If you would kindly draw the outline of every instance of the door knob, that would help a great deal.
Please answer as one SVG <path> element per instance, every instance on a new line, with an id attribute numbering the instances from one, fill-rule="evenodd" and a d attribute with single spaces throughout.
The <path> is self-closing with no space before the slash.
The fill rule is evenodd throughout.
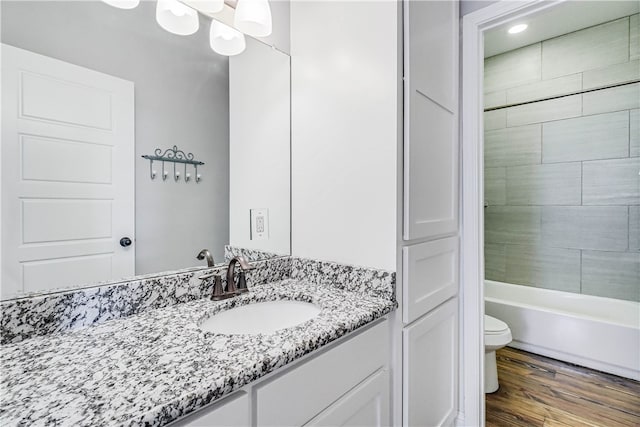
<path id="1" fill-rule="evenodd" d="M 132 240 L 128 237 L 122 237 L 119 242 L 122 247 L 127 247 L 131 245 L 132 244 Z"/>

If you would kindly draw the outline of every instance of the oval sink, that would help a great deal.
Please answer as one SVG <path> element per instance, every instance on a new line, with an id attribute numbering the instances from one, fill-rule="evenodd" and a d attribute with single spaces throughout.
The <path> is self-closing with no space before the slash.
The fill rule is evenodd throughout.
<path id="1" fill-rule="evenodd" d="M 321 309 L 314 304 L 300 301 L 279 300 L 266 302 L 255 303 L 237 307 L 218 313 L 201 323 L 200 328 L 209 332 L 224 334 L 267 334 L 298 325 L 317 316 Z"/>

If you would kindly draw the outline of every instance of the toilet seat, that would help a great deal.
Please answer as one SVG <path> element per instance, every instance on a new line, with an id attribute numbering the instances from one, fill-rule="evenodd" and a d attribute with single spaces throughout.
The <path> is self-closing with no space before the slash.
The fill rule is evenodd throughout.
<path id="1" fill-rule="evenodd" d="M 509 329 L 507 324 L 500 320 L 488 315 L 484 315 L 484 328 L 485 334 L 494 334 L 501 333 Z"/>
<path id="2" fill-rule="evenodd" d="M 512 341 L 512 335 L 508 325 L 504 322 L 488 315 L 484 315 L 485 323 L 484 331 L 485 345 L 485 351 L 493 351 L 505 346 Z"/>

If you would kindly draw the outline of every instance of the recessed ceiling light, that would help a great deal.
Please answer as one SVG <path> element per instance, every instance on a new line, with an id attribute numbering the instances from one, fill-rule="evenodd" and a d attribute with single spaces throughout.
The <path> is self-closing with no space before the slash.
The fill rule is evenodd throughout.
<path id="1" fill-rule="evenodd" d="M 516 34 L 521 32 L 527 29 L 528 25 L 526 24 L 519 24 L 512 27 L 508 30 L 508 33 L 512 34 Z"/>

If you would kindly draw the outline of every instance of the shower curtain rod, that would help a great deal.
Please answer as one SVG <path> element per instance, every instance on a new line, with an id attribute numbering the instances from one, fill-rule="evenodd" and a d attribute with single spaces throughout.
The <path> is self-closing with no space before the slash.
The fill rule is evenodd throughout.
<path id="1" fill-rule="evenodd" d="M 544 101 L 557 99 L 575 95 L 593 92 L 601 90 L 613 88 L 634 84 L 640 82 L 640 78 L 634 80 L 622 83 L 608 85 L 595 88 L 571 92 L 570 93 L 542 98 L 530 101 L 523 102 L 510 104 L 506 104 L 502 106 L 487 108 L 482 111 L 486 112 L 494 111 L 507 108 L 524 105 L 531 104 Z"/>

